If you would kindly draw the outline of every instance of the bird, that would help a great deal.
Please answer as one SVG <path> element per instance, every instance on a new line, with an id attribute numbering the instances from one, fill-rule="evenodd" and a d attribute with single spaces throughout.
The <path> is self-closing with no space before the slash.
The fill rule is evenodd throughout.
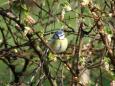
<path id="1" fill-rule="evenodd" d="M 68 40 L 65 36 L 65 34 L 63 30 L 60 30 L 56 31 L 52 37 L 52 38 L 49 44 L 53 50 L 57 53 L 61 53 L 65 52 L 68 46 Z"/>

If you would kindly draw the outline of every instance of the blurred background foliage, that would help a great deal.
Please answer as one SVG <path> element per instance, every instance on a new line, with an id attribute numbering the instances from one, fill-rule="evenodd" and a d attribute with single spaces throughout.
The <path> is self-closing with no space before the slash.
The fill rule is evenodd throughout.
<path id="1" fill-rule="evenodd" d="M 115 26 L 115 1 L 113 0 L 56 0 L 0 0 L 0 86 L 110 86 L 110 82 L 115 79 L 115 52 L 114 48 Z M 67 39 L 68 37 L 69 45 L 67 51 L 61 54 L 52 54 L 47 57 L 51 58 L 56 58 L 56 60 L 47 63 L 46 60 L 43 59 L 46 48 L 50 48 L 47 45 L 51 38 L 53 33 L 62 28 L 65 32 Z M 47 64 L 45 69 L 44 66 L 44 61 Z"/>

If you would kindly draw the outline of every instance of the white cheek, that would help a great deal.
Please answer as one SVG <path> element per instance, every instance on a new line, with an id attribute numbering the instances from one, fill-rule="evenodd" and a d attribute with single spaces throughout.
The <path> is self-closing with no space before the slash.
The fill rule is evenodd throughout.
<path id="1" fill-rule="evenodd" d="M 64 39 L 65 38 L 64 34 L 63 36 L 60 36 L 59 39 Z"/>

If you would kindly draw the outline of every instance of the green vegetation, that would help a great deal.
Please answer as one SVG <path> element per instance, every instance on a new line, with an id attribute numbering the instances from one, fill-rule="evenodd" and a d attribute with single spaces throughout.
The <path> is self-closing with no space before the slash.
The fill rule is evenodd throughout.
<path id="1" fill-rule="evenodd" d="M 81 84 L 87 86 L 110 86 L 110 82 L 115 79 L 115 49 L 114 51 L 115 43 L 115 29 L 114 31 L 115 25 L 115 1 L 113 0 L 55 0 L 0 0 L 0 86 L 72 86 Z M 68 47 L 66 51 L 61 53 L 56 53 L 49 44 L 53 35 L 56 31 L 62 29 L 63 29 L 67 38 L 69 43 Z M 48 54 L 45 54 L 46 49 L 50 48 Z"/>

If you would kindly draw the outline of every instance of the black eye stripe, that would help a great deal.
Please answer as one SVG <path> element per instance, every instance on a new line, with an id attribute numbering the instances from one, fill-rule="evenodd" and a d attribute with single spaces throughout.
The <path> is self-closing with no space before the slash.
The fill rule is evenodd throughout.
<path id="1" fill-rule="evenodd" d="M 54 33 L 57 35 L 64 35 L 64 33 Z"/>
<path id="2" fill-rule="evenodd" d="M 60 35 L 57 36 L 61 37 L 59 36 L 64 36 L 64 34 Z"/>
<path id="3" fill-rule="evenodd" d="M 65 35 L 63 31 L 59 31 L 55 32 L 55 34 L 53 36 L 54 39 L 60 39 L 61 37 L 65 37 Z"/>
<path id="4" fill-rule="evenodd" d="M 58 37 L 64 36 L 64 34 L 59 35 L 61 34 L 54 34 Z"/>
<path id="5" fill-rule="evenodd" d="M 58 37 L 59 39 L 59 35 L 58 34 L 54 34 Z"/>

